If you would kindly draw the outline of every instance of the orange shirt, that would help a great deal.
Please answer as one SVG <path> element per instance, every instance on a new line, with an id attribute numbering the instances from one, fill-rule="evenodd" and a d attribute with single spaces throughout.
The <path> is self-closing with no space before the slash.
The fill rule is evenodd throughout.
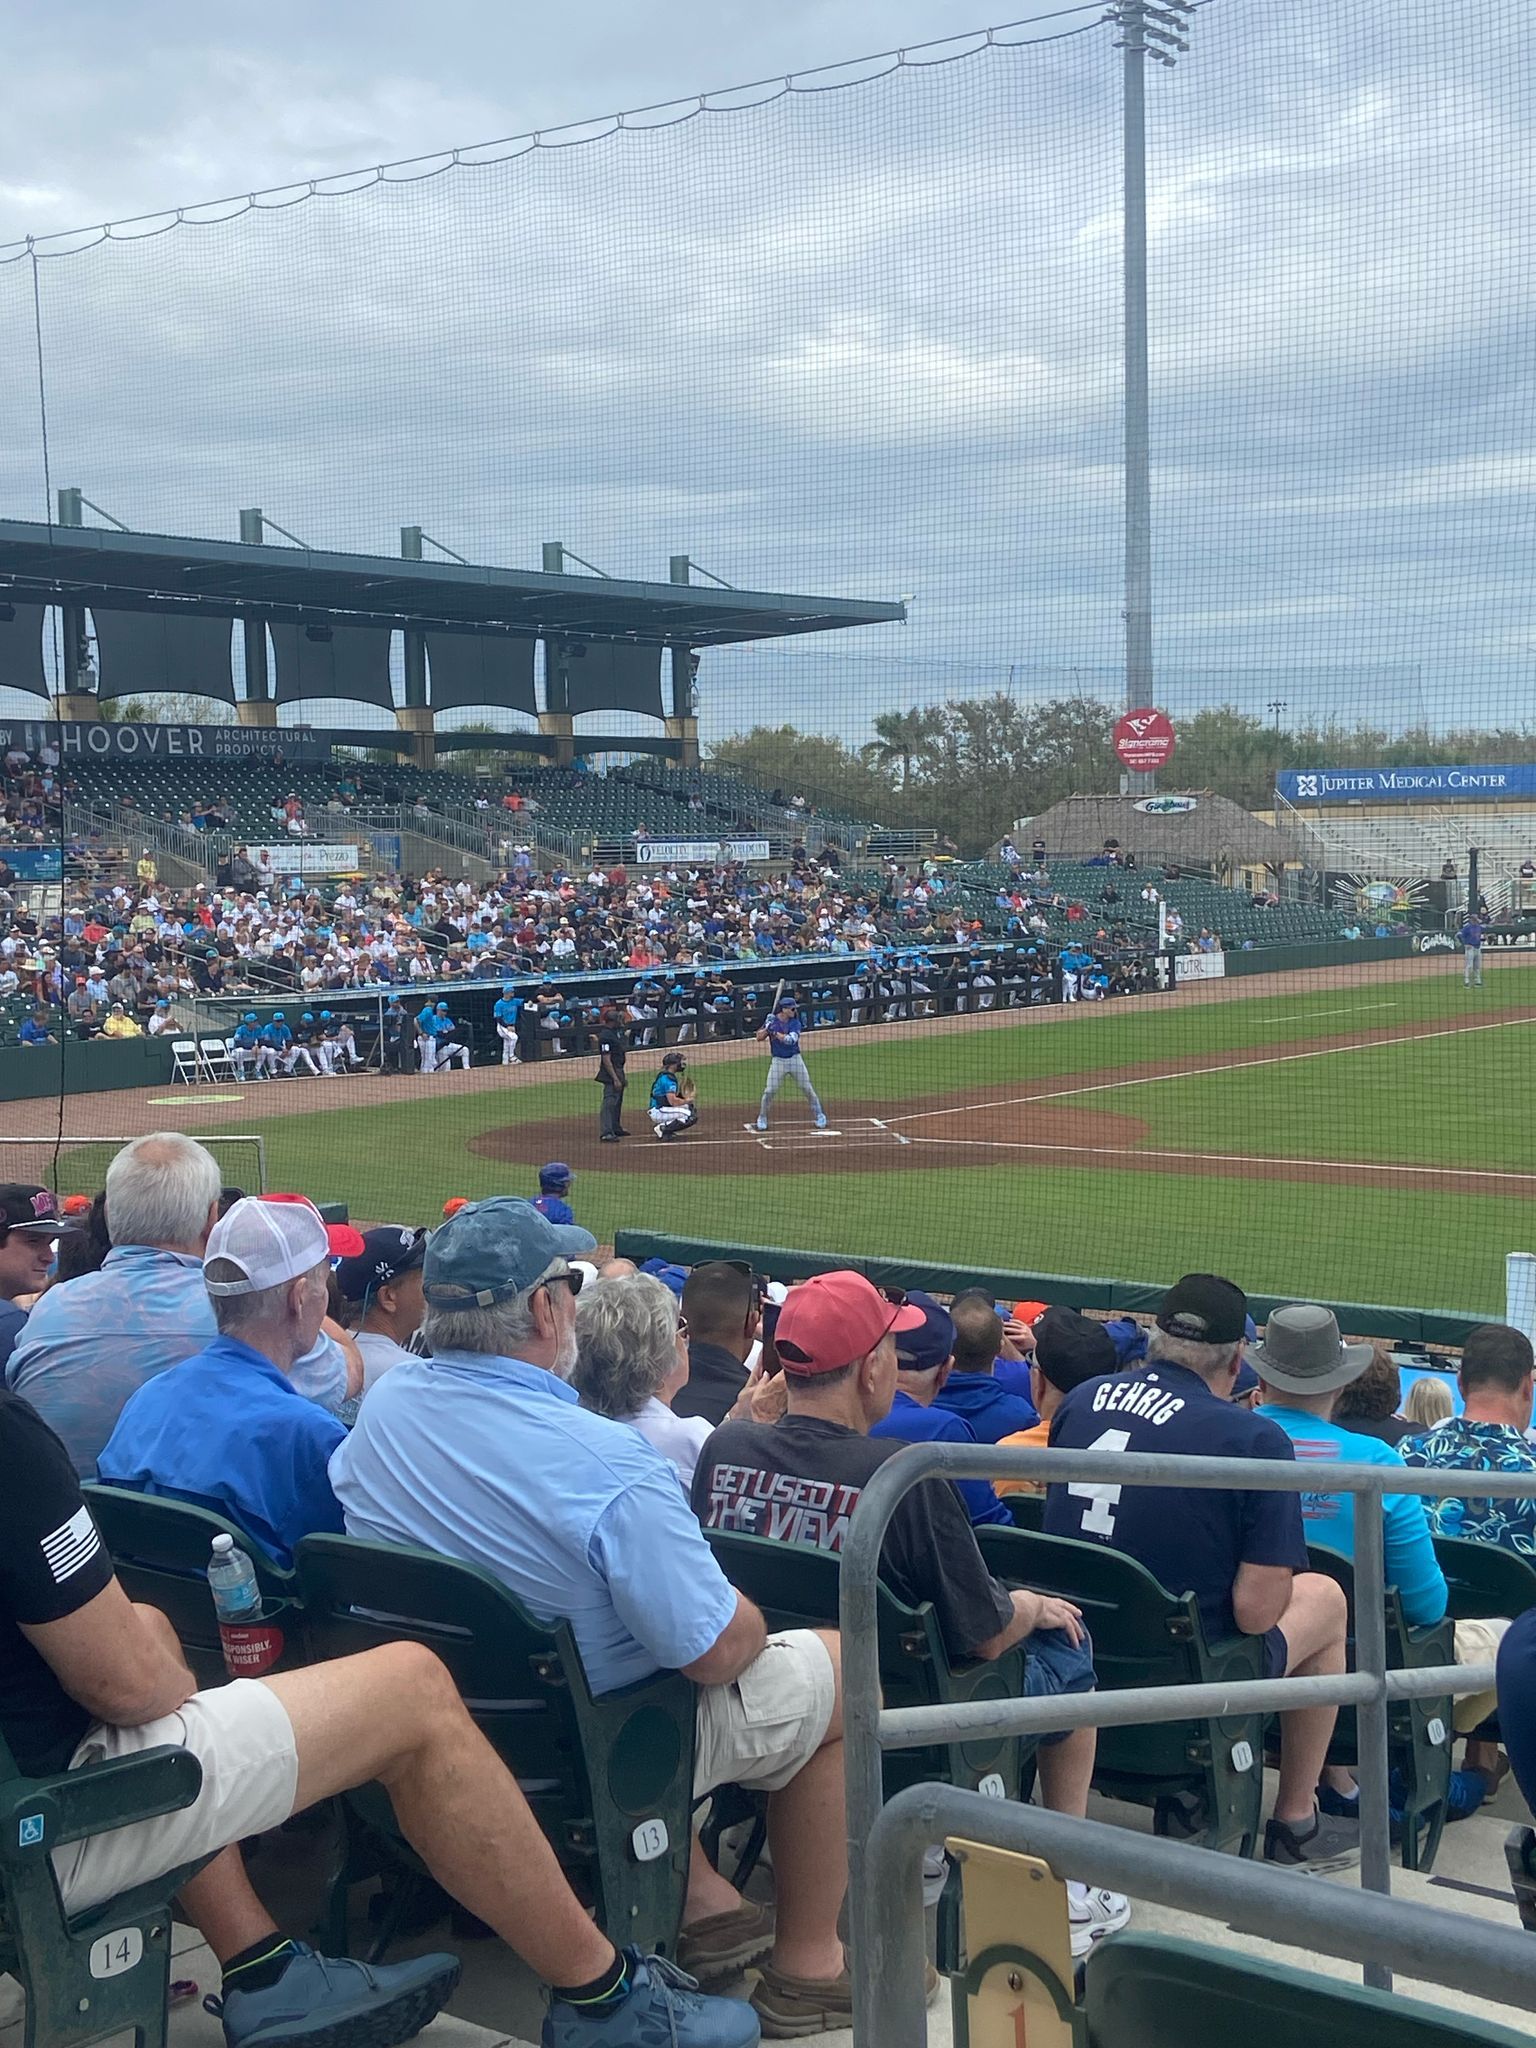
<path id="1" fill-rule="evenodd" d="M 1022 1447 L 1046 1447 L 1049 1441 L 1050 1423 L 1043 1419 L 1029 1429 L 1009 1435 L 999 1440 L 999 1448 Z M 995 1490 L 1000 1496 L 1009 1493 L 1044 1494 L 1045 1486 L 1040 1482 L 1002 1477 L 995 1477 L 992 1482 Z"/>

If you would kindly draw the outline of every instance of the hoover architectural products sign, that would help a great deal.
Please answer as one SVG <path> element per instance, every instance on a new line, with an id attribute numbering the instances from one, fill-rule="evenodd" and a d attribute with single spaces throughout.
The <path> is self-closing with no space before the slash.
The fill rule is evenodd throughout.
<path id="1" fill-rule="evenodd" d="M 80 721 L 40 721 L 0 725 L 0 751 L 19 746 L 35 758 L 49 745 L 59 753 L 63 765 L 85 759 L 143 762 L 157 760 L 235 762 L 253 759 L 311 765 L 329 762 L 330 742 L 318 739 L 309 728 L 213 727 Z"/>
<path id="2" fill-rule="evenodd" d="M 1277 791 L 1284 800 L 1299 806 L 1327 803 L 1373 803 L 1520 798 L 1536 797 L 1536 764 L 1339 770 L 1317 769 L 1281 771 L 1276 776 Z"/>
<path id="3" fill-rule="evenodd" d="M 1152 706 L 1130 710 L 1118 720 L 1113 730 L 1114 749 L 1122 765 L 1131 772 L 1152 772 L 1164 766 L 1171 756 L 1175 745 L 1174 730 L 1166 714 Z"/>

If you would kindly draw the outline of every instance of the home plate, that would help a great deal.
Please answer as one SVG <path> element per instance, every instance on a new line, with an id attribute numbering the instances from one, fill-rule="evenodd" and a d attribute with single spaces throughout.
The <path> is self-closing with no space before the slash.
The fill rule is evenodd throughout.
<path id="1" fill-rule="evenodd" d="M 827 1128 L 822 1128 L 814 1130 L 814 1134 L 823 1137 L 839 1137 L 843 1134 L 838 1130 Z"/>

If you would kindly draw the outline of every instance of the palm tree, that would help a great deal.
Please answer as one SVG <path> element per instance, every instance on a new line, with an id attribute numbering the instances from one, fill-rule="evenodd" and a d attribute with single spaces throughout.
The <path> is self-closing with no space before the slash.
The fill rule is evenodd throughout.
<path id="1" fill-rule="evenodd" d="M 873 726 L 876 738 L 861 748 L 861 756 L 869 766 L 884 771 L 899 765 L 900 775 L 898 790 L 905 793 L 910 781 L 915 759 L 922 754 L 936 730 L 936 716 L 932 709 L 915 709 L 905 712 L 894 711 L 881 714 L 874 719 Z"/>

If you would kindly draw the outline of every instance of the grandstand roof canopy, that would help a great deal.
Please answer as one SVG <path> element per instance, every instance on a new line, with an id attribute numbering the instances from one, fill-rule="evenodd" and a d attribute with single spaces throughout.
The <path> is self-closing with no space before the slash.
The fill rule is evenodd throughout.
<path id="1" fill-rule="evenodd" d="M 1139 811 L 1134 795 L 1075 796 L 1065 799 L 1031 822 L 1029 831 L 1045 838 L 1049 852 L 1082 859 L 1100 852 L 1110 837 L 1141 858 L 1201 865 L 1216 863 L 1275 866 L 1300 858 L 1299 850 L 1278 829 L 1259 820 L 1225 797 L 1198 792 L 1159 792 L 1160 796 L 1178 795 L 1191 809 Z"/>
<path id="2" fill-rule="evenodd" d="M 329 613 L 379 625 L 438 625 L 489 633 L 504 632 L 701 647 L 906 620 L 904 604 L 566 575 L 442 562 L 332 553 L 278 545 L 181 538 L 0 519 L 0 596 L 138 610 L 174 605 L 219 611 L 242 607 L 289 620 Z"/>

